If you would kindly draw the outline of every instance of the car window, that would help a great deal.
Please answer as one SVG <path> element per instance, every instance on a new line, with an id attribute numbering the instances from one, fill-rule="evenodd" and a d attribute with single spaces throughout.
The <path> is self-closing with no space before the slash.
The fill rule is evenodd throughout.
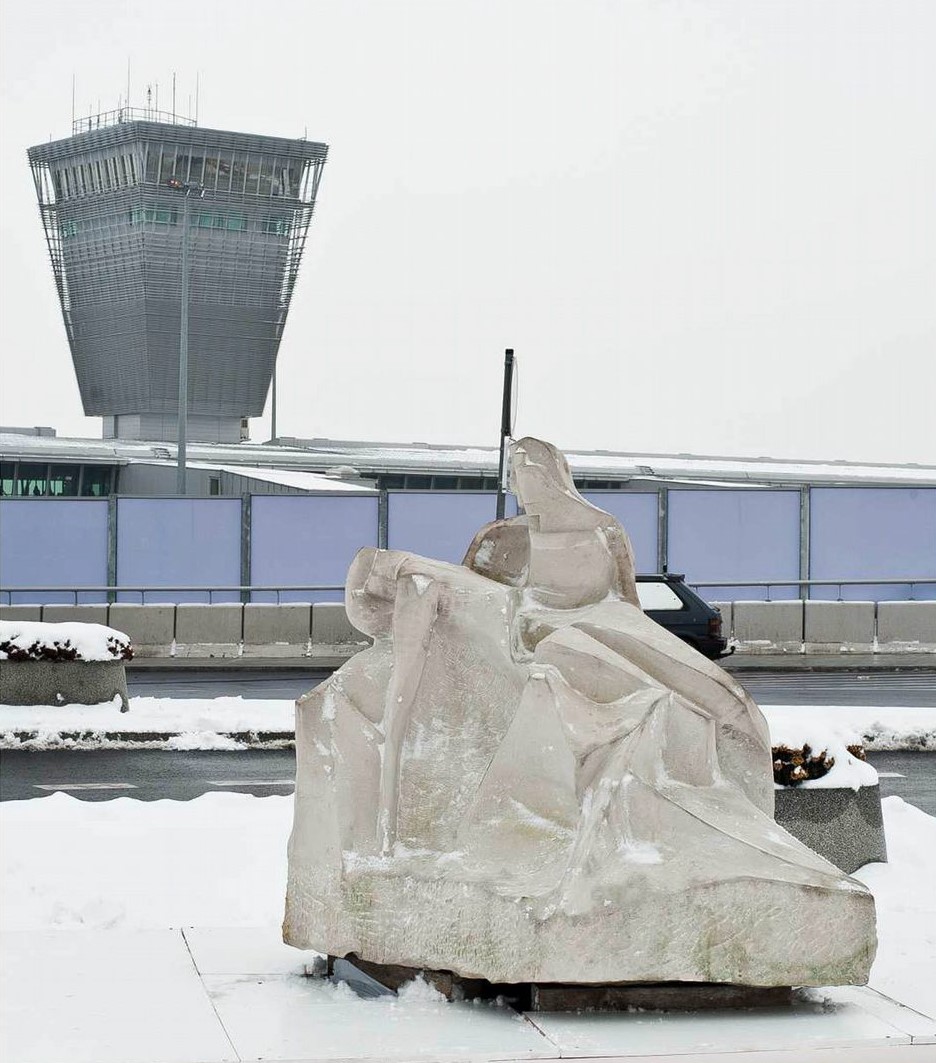
<path id="1" fill-rule="evenodd" d="M 643 610 L 680 610 L 684 608 L 683 602 L 670 586 L 662 582 L 637 582 L 636 587 L 640 604 Z"/>

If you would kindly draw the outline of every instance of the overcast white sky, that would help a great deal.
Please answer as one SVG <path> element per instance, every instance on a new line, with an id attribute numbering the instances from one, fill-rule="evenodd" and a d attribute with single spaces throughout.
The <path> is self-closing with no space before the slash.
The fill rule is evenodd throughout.
<path id="1" fill-rule="evenodd" d="M 132 60 L 133 102 L 141 106 L 146 85 L 159 80 L 162 105 L 174 69 L 183 101 L 201 72 L 200 125 L 323 140 L 331 150 L 280 354 L 279 433 L 297 436 L 495 444 L 504 347 L 515 347 L 522 371 L 517 432 L 538 434 L 566 447 L 936 463 L 936 2 L 925 0 L 340 0 L 290 2 L 8 0 L 3 4 L 0 202 L 0 424 L 53 424 L 61 434 L 100 435 L 100 420 L 83 418 L 25 157 L 27 145 L 69 134 L 73 71 L 80 110 L 115 107 Z M 266 418 L 251 425 L 256 440 L 270 432 Z"/>

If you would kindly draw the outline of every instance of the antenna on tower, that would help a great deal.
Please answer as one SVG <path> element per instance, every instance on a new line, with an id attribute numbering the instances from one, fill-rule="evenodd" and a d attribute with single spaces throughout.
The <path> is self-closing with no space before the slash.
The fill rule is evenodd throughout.
<path id="1" fill-rule="evenodd" d="M 172 109 L 173 121 L 175 121 L 176 109 L 176 73 L 173 71 L 172 80 Z"/>
<path id="2" fill-rule="evenodd" d="M 200 77 L 198 72 L 196 72 L 195 102 L 195 112 L 194 116 L 196 125 L 198 124 L 199 110 L 199 99 Z"/>
<path id="3" fill-rule="evenodd" d="M 155 106 L 157 121 L 158 119 L 158 110 L 159 106 L 158 95 L 158 79 L 155 83 Z"/>
<path id="4" fill-rule="evenodd" d="M 126 105 L 128 109 L 131 107 L 131 62 L 130 57 L 128 54 L 127 63 L 127 68 L 126 101 Z"/>
<path id="5" fill-rule="evenodd" d="M 75 113 L 76 82 L 76 76 L 73 71 L 72 81 L 71 104 L 71 108 L 72 128 L 74 133 Z"/>

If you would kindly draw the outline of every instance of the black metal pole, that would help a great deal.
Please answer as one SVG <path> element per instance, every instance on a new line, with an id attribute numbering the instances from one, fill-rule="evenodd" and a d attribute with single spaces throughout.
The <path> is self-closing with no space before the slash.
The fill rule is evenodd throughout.
<path id="1" fill-rule="evenodd" d="M 504 479 L 506 456 L 506 439 L 510 436 L 512 428 L 511 404 L 514 361 L 514 349 L 506 349 L 505 353 L 501 427 L 500 436 L 500 448 L 498 472 L 498 483 L 496 509 L 496 520 L 502 520 L 505 515 L 506 492 L 504 486 Z"/>

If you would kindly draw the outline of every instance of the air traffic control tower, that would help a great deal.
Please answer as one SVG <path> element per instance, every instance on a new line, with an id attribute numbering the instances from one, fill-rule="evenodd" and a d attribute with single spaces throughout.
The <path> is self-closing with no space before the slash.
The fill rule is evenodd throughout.
<path id="1" fill-rule="evenodd" d="M 72 137 L 32 147 L 28 151 L 61 307 L 85 413 L 104 418 L 104 437 L 174 441 L 177 431 L 182 293 L 188 290 L 188 439 L 233 443 L 242 438 L 243 419 L 262 415 L 327 153 L 327 145 L 309 141 L 205 129 L 174 114 L 126 108 L 74 122 Z"/>

